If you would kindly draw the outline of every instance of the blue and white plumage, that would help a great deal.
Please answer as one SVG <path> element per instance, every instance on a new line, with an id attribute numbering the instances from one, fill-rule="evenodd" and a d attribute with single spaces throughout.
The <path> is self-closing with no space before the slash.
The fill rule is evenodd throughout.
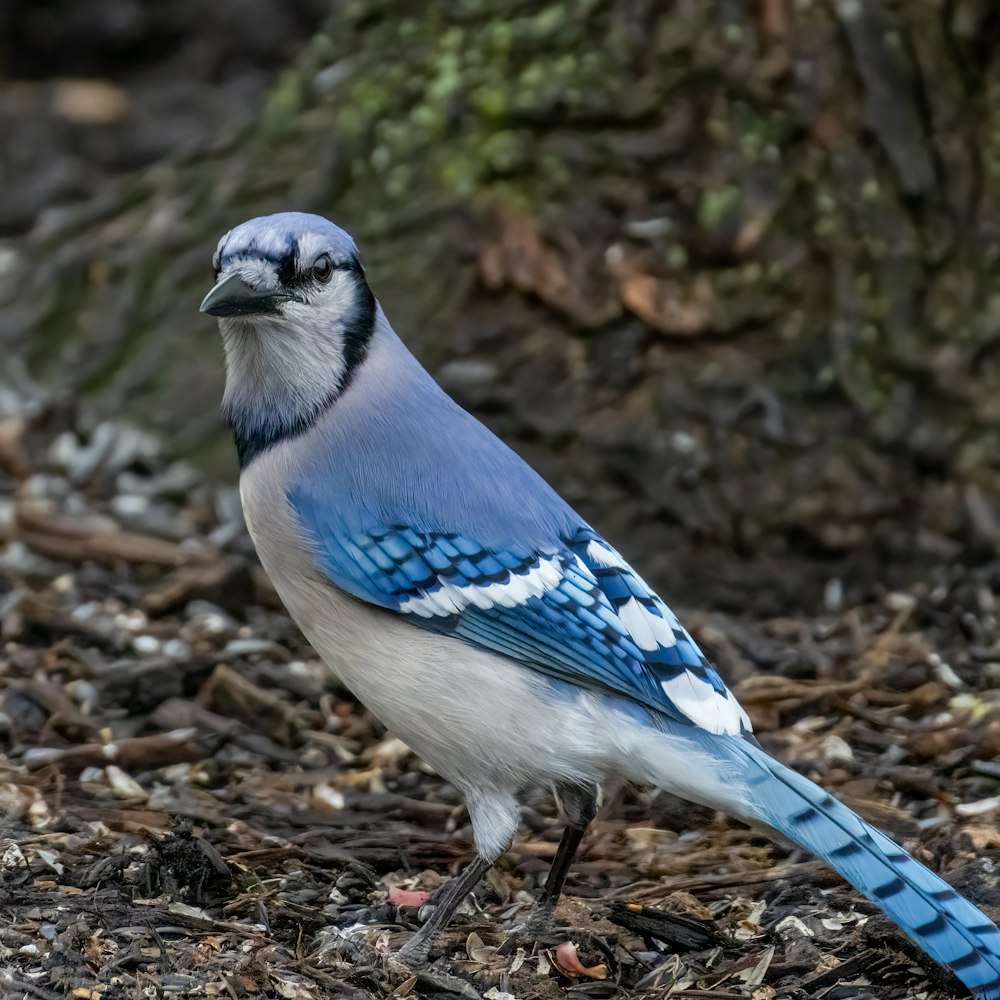
<path id="1" fill-rule="evenodd" d="M 201 307 L 219 317 L 229 369 L 224 404 L 242 462 L 241 490 L 247 522 L 264 567 L 309 641 L 356 697 L 466 795 L 481 865 L 495 861 L 517 832 L 517 794 L 527 785 L 548 784 L 586 800 L 605 780 L 622 778 L 655 785 L 774 829 L 823 857 L 880 907 L 930 955 L 947 966 L 980 998 L 1000 998 L 1000 932 L 984 915 L 890 841 L 811 782 L 770 758 L 753 739 L 748 718 L 677 618 L 621 556 L 516 455 L 441 390 L 396 337 L 365 282 L 352 239 L 316 215 L 284 214 L 247 222 L 222 238 L 216 260 L 219 281 Z M 422 958 L 430 941 L 420 934 L 408 957 Z M 582 836 L 586 807 L 573 828 Z M 567 838 L 569 857 L 580 836 Z"/>

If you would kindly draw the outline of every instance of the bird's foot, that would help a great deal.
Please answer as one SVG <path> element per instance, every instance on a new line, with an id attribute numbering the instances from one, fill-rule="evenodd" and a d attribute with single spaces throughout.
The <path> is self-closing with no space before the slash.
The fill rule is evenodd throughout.
<path id="1" fill-rule="evenodd" d="M 429 895 L 428 899 L 417 909 L 416 918 L 421 925 L 408 942 L 393 955 L 394 960 L 409 967 L 415 968 L 427 964 L 430 949 L 438 922 L 434 918 L 440 906 L 447 903 L 448 890 L 452 883 L 445 882 Z"/>
<path id="2" fill-rule="evenodd" d="M 555 905 L 552 901 L 542 900 L 536 903 L 525 922 L 513 928 L 510 933 L 510 937 L 519 945 L 530 946 L 550 936 L 553 930 L 555 910 Z"/>
<path id="3" fill-rule="evenodd" d="M 399 962 L 411 969 L 426 965 L 429 959 L 430 945 L 430 939 L 422 935 L 422 928 L 404 945 L 399 949 L 395 956 Z"/>
<path id="4" fill-rule="evenodd" d="M 540 900 L 535 905 L 525 925 L 525 934 L 529 939 L 533 940 L 550 935 L 553 929 L 555 914 L 555 902 L 548 900 Z"/>

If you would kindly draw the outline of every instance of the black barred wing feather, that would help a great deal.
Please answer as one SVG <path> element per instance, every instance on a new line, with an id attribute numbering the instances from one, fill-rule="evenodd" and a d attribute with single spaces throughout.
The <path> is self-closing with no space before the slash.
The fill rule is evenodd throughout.
<path id="1" fill-rule="evenodd" d="M 420 531 L 404 525 L 391 525 L 364 533 L 336 534 L 314 531 L 323 571 L 339 586 L 363 600 L 409 615 L 413 623 L 507 655 L 561 681 L 622 696 L 679 721 L 700 725 L 714 732 L 741 733 L 751 729 L 745 714 L 674 614 L 608 544 L 586 526 L 546 547 L 510 546 L 487 548 L 463 534 Z M 309 528 L 308 511 L 298 510 Z"/>

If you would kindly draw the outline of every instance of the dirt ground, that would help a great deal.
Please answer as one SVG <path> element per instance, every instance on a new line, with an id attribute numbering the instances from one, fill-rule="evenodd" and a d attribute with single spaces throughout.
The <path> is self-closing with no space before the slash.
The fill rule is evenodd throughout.
<path id="1" fill-rule="evenodd" d="M 412 974 L 392 957 L 415 927 L 424 896 L 471 858 L 470 829 L 460 798 L 333 684 L 279 606 L 253 557 L 234 492 L 163 456 L 155 438 L 89 415 L 21 380 L 0 390 L 0 799 L 5 817 L 0 845 L 0 978 L 3 996 L 33 998 L 219 997 L 252 998 L 484 997 L 493 1000 L 569 997 L 938 998 L 962 995 L 959 987 L 922 958 L 870 905 L 820 864 L 721 817 L 661 794 L 629 789 L 610 796 L 574 865 L 553 938 L 525 947 L 510 932 L 524 921 L 559 837 L 553 804 L 543 792 L 528 801 L 518 841 L 434 949 L 431 968 Z M 862 606 L 845 606 L 832 584 L 825 611 L 812 619 L 682 613 L 751 713 L 763 743 L 893 835 L 995 917 L 1000 916 L 997 855 L 1000 641 L 994 598 L 1000 563 L 970 568 L 942 565 L 919 584 Z"/>

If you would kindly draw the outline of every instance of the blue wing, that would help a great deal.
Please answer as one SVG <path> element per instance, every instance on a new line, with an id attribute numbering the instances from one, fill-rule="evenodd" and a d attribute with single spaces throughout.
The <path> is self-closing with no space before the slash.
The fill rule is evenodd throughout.
<path id="1" fill-rule="evenodd" d="M 697 724 L 714 732 L 750 732 L 750 721 L 674 614 L 608 544 L 585 525 L 544 547 L 510 545 L 488 548 L 464 534 L 425 531 L 398 524 L 360 533 L 338 530 L 302 495 L 289 497 L 313 540 L 319 566 L 336 585 L 360 599 L 407 615 L 416 625 L 484 647 L 520 661 L 556 679 L 626 697 L 681 722 Z"/>

